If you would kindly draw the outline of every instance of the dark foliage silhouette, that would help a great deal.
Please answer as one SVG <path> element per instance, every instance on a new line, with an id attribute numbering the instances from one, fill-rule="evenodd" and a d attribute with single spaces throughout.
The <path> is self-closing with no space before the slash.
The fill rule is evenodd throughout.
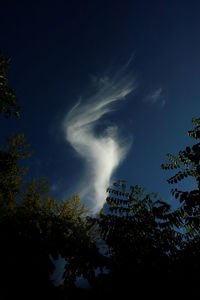
<path id="1" fill-rule="evenodd" d="M 79 196 L 75 195 L 67 200 L 58 202 L 50 196 L 50 190 L 45 179 L 33 179 L 30 183 L 26 175 L 29 167 L 23 166 L 23 161 L 32 154 L 29 147 L 26 143 L 24 134 L 9 135 L 6 142 L 0 149 L 0 241 L 1 245 L 0 250 L 0 299 L 11 299 L 15 298 L 26 299 L 47 299 L 63 298 L 63 291 L 68 292 L 74 287 L 77 276 L 83 275 L 91 279 L 94 275 L 94 267 L 92 257 L 98 257 L 99 252 L 94 240 L 89 233 L 90 229 L 86 222 L 86 210 L 85 206 L 80 204 Z M 18 118 L 20 107 L 16 105 L 18 100 L 13 89 L 8 86 L 7 73 L 7 69 L 9 65 L 10 59 L 5 57 L 0 52 L 0 111 L 8 119 L 13 112 Z M 59 255 L 65 260 L 66 264 L 64 276 L 64 286 L 57 289 L 50 278 L 55 268 L 52 258 L 57 259 Z"/>
<path id="2" fill-rule="evenodd" d="M 13 89 L 8 85 L 7 72 L 10 65 L 11 58 L 9 57 L 5 57 L 1 51 L 0 52 L 0 114 L 4 114 L 5 118 L 10 118 L 13 113 L 18 119 L 20 116 L 20 110 L 21 108 L 18 104 L 18 99 L 16 96 L 15 90 Z"/>
<path id="3" fill-rule="evenodd" d="M 170 163 L 160 166 L 165 170 L 177 170 L 176 174 L 168 179 L 169 184 L 177 184 L 187 177 L 191 177 L 195 180 L 197 187 L 190 191 L 173 188 L 171 193 L 179 204 L 175 210 L 157 194 L 148 194 L 139 185 L 127 187 L 124 180 L 114 183 L 107 191 L 108 195 L 104 209 L 95 216 L 91 216 L 81 203 L 77 193 L 65 201 L 57 201 L 51 197 L 50 191 L 46 179 L 35 179 L 28 181 L 27 177 L 28 167 L 23 165 L 23 161 L 32 154 L 23 134 L 10 135 L 4 145 L 0 147 L 0 295 L 0 299 L 7 300 L 16 298 L 23 299 L 96 299 L 122 297 L 136 298 L 144 296 L 160 298 L 164 296 L 175 296 L 180 297 L 187 294 L 191 296 L 199 296 L 200 260 L 200 164 L 200 119 L 193 118 L 194 129 L 188 132 L 189 136 L 198 141 L 193 146 L 179 152 L 178 156 L 166 154 Z M 13 113 L 18 117 L 20 108 L 17 104 L 17 98 L 14 90 L 8 86 L 7 71 L 10 60 L 0 53 L 0 111 L 6 118 L 10 118 Z M 65 262 L 63 281 L 59 286 L 55 286 L 51 278 L 52 274 L 55 269 L 54 261 L 61 255 Z M 81 276 L 89 281 L 90 289 L 77 288 L 76 281 Z"/>

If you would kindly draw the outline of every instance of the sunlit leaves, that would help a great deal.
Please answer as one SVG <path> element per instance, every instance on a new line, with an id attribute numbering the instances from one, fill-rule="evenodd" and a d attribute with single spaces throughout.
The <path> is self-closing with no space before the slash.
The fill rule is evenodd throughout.
<path id="1" fill-rule="evenodd" d="M 7 142 L 4 146 L 0 148 L 0 209 L 1 215 L 7 214 L 9 210 L 11 212 L 10 208 L 14 208 L 17 204 L 17 199 L 22 187 L 25 181 L 25 176 L 28 168 L 18 164 L 18 161 L 23 160 L 31 155 L 28 144 L 26 144 L 25 139 L 23 134 L 17 134 L 16 136 L 12 135 L 7 138 Z"/>
<path id="2" fill-rule="evenodd" d="M 74 195 L 74 196 L 67 199 L 66 201 L 62 200 L 61 201 L 59 205 L 57 207 L 57 214 L 62 216 L 67 217 L 71 219 L 71 221 L 75 221 L 79 219 L 77 218 L 83 217 L 87 212 L 85 205 L 81 204 L 79 195 L 77 194 Z"/>
<path id="3" fill-rule="evenodd" d="M 200 139 L 200 118 L 192 118 L 192 123 L 194 124 L 195 128 L 196 129 L 188 131 L 188 135 L 192 138 L 196 139 Z"/>

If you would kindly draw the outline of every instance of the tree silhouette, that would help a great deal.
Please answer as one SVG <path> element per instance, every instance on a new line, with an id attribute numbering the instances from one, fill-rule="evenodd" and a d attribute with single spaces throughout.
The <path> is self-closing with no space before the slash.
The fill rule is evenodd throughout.
<path id="1" fill-rule="evenodd" d="M 18 119 L 20 116 L 20 107 L 17 103 L 18 99 L 14 90 L 8 85 L 7 72 L 8 69 L 10 65 L 11 58 L 9 57 L 5 57 L 1 51 L 0 52 L 0 114 L 4 114 L 5 118 L 10 118 L 13 112 Z"/>
<path id="2" fill-rule="evenodd" d="M 194 235 L 199 234 L 200 216 L 200 163 L 199 165 L 200 157 L 200 142 L 198 142 L 191 147 L 187 146 L 185 150 L 179 152 L 177 156 L 170 154 L 166 155 L 170 162 L 169 164 L 162 164 L 161 166 L 164 170 L 168 170 L 179 169 L 179 171 L 173 176 L 168 179 L 169 184 L 177 184 L 187 177 L 195 178 L 193 179 L 196 181 L 197 189 L 190 191 L 181 191 L 174 187 L 171 191 L 177 200 L 178 199 L 181 205 L 179 209 L 180 214 L 184 217 L 184 226 L 190 236 Z M 200 140 L 200 119 L 193 118 L 192 122 L 196 127 L 192 130 L 188 131 L 188 135 L 193 139 Z"/>
<path id="3" fill-rule="evenodd" d="M 177 156 L 171 154 L 167 154 L 167 157 L 170 163 L 160 165 L 165 170 L 171 170 L 178 169 L 179 171 L 174 175 L 168 179 L 169 184 L 177 184 L 187 177 L 192 178 L 196 181 L 197 188 L 189 191 L 184 191 L 174 188 L 171 191 L 175 198 L 175 199 L 179 200 L 180 205 L 177 209 L 176 212 L 181 220 L 181 230 L 184 235 L 182 247 L 180 249 L 179 254 L 174 265 L 174 276 L 185 284 L 190 291 L 195 291 L 195 296 L 199 294 L 198 282 L 200 275 L 200 198 L 200 167 L 199 163 L 200 159 L 200 143 L 198 142 L 191 147 L 187 146 L 185 150 L 179 152 Z M 200 118 L 193 118 L 192 122 L 195 127 L 193 130 L 188 131 L 188 136 L 198 141 L 200 140 Z"/>
<path id="4" fill-rule="evenodd" d="M 26 175 L 29 167 L 23 166 L 24 159 L 30 156 L 32 152 L 28 149 L 30 145 L 26 144 L 24 134 L 9 135 L 5 144 L 0 149 L 0 260 L 0 299 L 11 299 L 15 298 L 26 299 L 42 299 L 46 298 L 50 299 L 61 298 L 64 289 L 69 295 L 71 287 L 75 287 L 75 282 L 78 276 L 82 275 L 87 277 L 90 281 L 94 276 L 94 269 L 97 264 L 96 260 L 98 257 L 99 252 L 92 236 L 90 236 L 90 228 L 86 221 L 86 209 L 84 205 L 81 205 L 79 196 L 76 194 L 65 201 L 58 202 L 51 197 L 47 181 L 44 179 L 34 179 L 29 183 Z M 9 65 L 10 59 L 5 57 L 0 52 L 0 112 L 8 119 L 13 113 L 18 117 L 20 108 L 17 104 L 17 98 L 14 90 L 8 86 L 7 73 L 7 69 Z M 61 288 L 56 288 L 51 280 L 51 276 L 55 268 L 51 258 L 57 259 L 60 255 L 66 262 L 64 277 L 64 286 Z"/>
<path id="5" fill-rule="evenodd" d="M 98 249 L 89 233 L 89 227 L 86 222 L 86 207 L 80 203 L 80 197 L 76 194 L 65 201 L 63 200 L 59 203 L 51 197 L 48 185 L 46 179 L 34 179 L 30 182 L 27 181 L 26 176 L 27 168 L 22 166 L 22 160 L 29 156 L 30 152 L 25 142 L 24 136 L 21 133 L 16 136 L 12 136 L 8 139 L 8 143 L 0 150 L 1 175 L 0 180 L 0 240 L 1 244 L 0 255 L 2 259 L 1 263 L 0 282 L 2 287 L 1 292 L 3 299 L 10 299 L 17 296 L 24 298 L 40 298 L 44 297 L 53 298 L 56 290 L 51 280 L 51 276 L 55 267 L 50 257 L 56 259 L 60 256 L 66 260 L 66 264 L 64 276 L 64 286 L 65 292 L 70 293 L 71 289 L 75 287 L 75 282 L 78 276 L 82 275 L 91 280 L 94 276 L 95 265 L 97 268 Z"/>
<path id="6" fill-rule="evenodd" d="M 188 132 L 189 136 L 198 141 L 193 146 L 179 152 L 177 156 L 167 153 L 168 163 L 161 166 L 165 170 L 176 170 L 176 174 L 168 179 L 169 184 L 177 184 L 187 177 L 193 178 L 197 185 L 196 189 L 191 191 L 184 191 L 173 188 L 172 193 L 180 205 L 174 209 L 156 193 L 147 194 L 139 185 L 127 187 L 124 180 L 114 183 L 107 191 L 108 195 L 104 209 L 95 216 L 89 216 L 88 211 L 85 206 L 81 204 L 77 193 L 66 200 L 57 201 L 52 197 L 46 179 L 38 178 L 28 181 L 27 176 L 28 167 L 23 165 L 23 161 L 31 155 L 30 146 L 26 143 L 24 134 L 10 135 L 4 145 L 0 147 L 0 288 L 0 298 L 6 300 L 15 298 L 26 299 L 66 299 L 96 299 L 131 296 L 152 296 L 157 297 L 170 296 L 176 292 L 179 297 L 187 292 L 191 296 L 198 296 L 200 291 L 198 282 L 200 277 L 200 204 L 200 119 L 193 118 L 194 129 Z M 13 112 L 18 118 L 20 108 L 17 104 L 16 92 L 8 86 L 7 71 L 10 59 L 6 58 L 0 52 L 0 111 L 6 118 L 10 118 Z M 52 259 L 56 260 L 60 256 L 64 259 L 65 263 L 63 278 L 63 284 L 59 287 L 55 287 L 51 279 L 55 266 Z M 81 276 L 88 280 L 92 289 L 86 290 L 76 288 L 76 279 Z"/>
<path id="7" fill-rule="evenodd" d="M 156 293 L 158 285 L 163 285 L 164 282 L 171 280 L 172 266 L 172 261 L 181 245 L 182 241 L 182 235 L 179 231 L 175 229 L 175 224 L 178 223 L 176 214 L 170 210 L 170 205 L 163 200 L 158 194 L 145 194 L 145 190 L 138 186 L 131 186 L 128 192 L 124 181 L 114 183 L 114 187 L 107 189 L 109 195 L 106 200 L 107 206 L 100 214 L 96 220 L 98 225 L 101 237 L 107 247 L 106 255 L 107 257 L 107 265 L 108 273 L 99 276 L 100 289 L 106 291 L 106 294 L 113 295 L 128 293 L 132 290 L 143 295 L 144 295 L 148 289 L 148 293 Z M 147 290 L 143 288 L 145 285 Z M 156 281 L 157 287 L 155 286 Z"/>

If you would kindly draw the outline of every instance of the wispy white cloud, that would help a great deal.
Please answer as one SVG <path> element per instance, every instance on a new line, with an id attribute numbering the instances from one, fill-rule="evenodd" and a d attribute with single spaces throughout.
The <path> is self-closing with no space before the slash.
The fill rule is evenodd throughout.
<path id="1" fill-rule="evenodd" d="M 135 89 L 136 85 L 134 79 L 130 75 L 126 73 L 126 68 L 122 68 L 115 76 L 106 76 L 99 78 L 93 77 L 93 83 L 96 87 L 96 91 L 92 96 L 85 100 L 80 99 L 67 115 L 63 123 L 67 140 L 81 157 L 85 159 L 86 165 L 86 176 L 83 181 L 80 193 L 81 198 L 86 199 L 92 211 L 96 212 L 101 209 L 105 201 L 106 195 L 106 189 L 110 184 L 112 174 L 125 157 L 130 146 L 130 142 L 123 143 L 118 136 L 118 128 L 116 125 L 107 127 L 104 131 L 97 135 L 95 132 L 95 126 L 101 118 L 112 110 L 111 104 L 117 101 L 122 100 Z"/>
<path id="2" fill-rule="evenodd" d="M 156 105 L 154 104 L 161 106 L 159 107 L 164 107 L 166 103 L 166 101 L 164 97 L 163 90 L 161 87 L 157 89 L 152 92 L 146 97 L 144 101 L 149 103 L 153 105 Z"/>

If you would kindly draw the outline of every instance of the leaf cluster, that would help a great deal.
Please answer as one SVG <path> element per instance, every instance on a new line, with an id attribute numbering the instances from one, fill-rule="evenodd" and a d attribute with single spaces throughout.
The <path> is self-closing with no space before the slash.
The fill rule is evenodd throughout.
<path id="1" fill-rule="evenodd" d="M 200 193 L 200 142 L 196 142 L 192 147 L 187 146 L 184 150 L 179 152 L 177 157 L 171 154 L 167 154 L 167 158 L 170 162 L 170 164 L 162 164 L 161 167 L 165 170 L 180 169 L 177 173 L 168 179 L 168 183 L 173 184 L 177 184 L 186 178 L 192 178 L 196 181 L 197 187 L 196 189 L 189 191 L 184 191 L 174 188 L 171 191 L 173 196 L 178 199 L 181 205 L 179 209 L 179 213 L 182 214 L 183 222 L 184 223 L 189 235 L 194 234 L 199 231 L 199 223 L 200 209 L 199 205 Z M 188 131 L 188 136 L 198 141 L 200 138 L 200 118 L 193 118 L 192 121 L 195 127 L 193 130 Z"/>
<path id="2" fill-rule="evenodd" d="M 50 256 L 56 260 L 60 255 L 65 261 L 66 265 L 63 279 L 65 283 L 65 287 L 70 287 L 75 286 L 77 276 L 85 275 L 90 281 L 95 275 L 95 268 L 99 263 L 99 251 L 90 232 L 90 227 L 86 220 L 87 209 L 81 204 L 78 194 L 76 194 L 66 200 L 57 201 L 51 197 L 47 181 L 43 178 L 35 179 L 29 182 L 26 176 L 28 169 L 22 165 L 23 160 L 31 155 L 28 144 L 27 146 L 23 133 L 16 136 L 12 135 L 7 139 L 7 143 L 0 149 L 0 236 L 1 248 L 0 255 L 5 258 L 1 265 L 0 280 L 3 284 L 5 289 L 5 297 L 13 297 L 12 290 L 22 298 L 27 296 L 27 292 L 34 289 L 36 293 L 44 291 L 44 294 L 49 294 L 48 290 L 52 290 L 54 287 L 51 281 L 51 276 L 55 268 Z M 7 280 L 10 271 L 13 275 L 13 279 Z M 22 280 L 23 282 L 23 289 L 19 289 Z M 9 289 L 11 285 L 14 289 Z"/>
<path id="3" fill-rule="evenodd" d="M 5 57 L 1 51 L 0 52 L 0 114 L 4 114 L 5 118 L 10 118 L 13 112 L 18 119 L 20 116 L 20 110 L 21 108 L 17 103 L 19 100 L 16 95 L 16 94 L 15 90 L 11 88 L 8 84 L 7 71 L 10 65 L 11 58 L 9 57 Z"/>
<path id="4" fill-rule="evenodd" d="M 2 299 L 12 299 L 17 296 L 21 299 L 39 298 L 58 299 L 59 291 L 66 293 L 68 299 L 75 299 L 78 294 L 76 287 L 76 279 L 81 276 L 88 279 L 92 289 L 84 294 L 86 299 L 103 298 L 113 298 L 120 295 L 124 297 L 126 291 L 129 296 L 133 291 L 141 296 L 157 295 L 158 287 L 170 295 L 178 285 L 177 282 L 191 290 L 196 284 L 200 275 L 200 204 L 200 142 L 200 119 L 193 118 L 194 129 L 188 132 L 189 136 L 198 142 L 191 147 L 187 147 L 177 155 L 167 154 L 168 163 L 161 166 L 165 170 L 176 170 L 175 174 L 168 179 L 168 184 L 177 184 L 186 178 L 191 177 L 196 180 L 197 188 L 191 191 L 183 191 L 176 188 L 172 189 L 172 195 L 179 200 L 180 206 L 176 209 L 172 210 L 171 206 L 157 193 L 148 193 L 138 185 L 127 188 L 125 180 L 120 180 L 107 189 L 106 205 L 97 216 L 88 216 L 88 211 L 85 206 L 81 204 L 77 193 L 65 201 L 58 202 L 51 197 L 50 190 L 45 179 L 34 179 L 30 182 L 26 179 L 27 168 L 22 165 L 23 160 L 31 155 L 30 151 L 23 134 L 11 135 L 4 146 L 0 147 L 0 217 L 1 267 L 0 278 Z M 10 61 L 0 53 L 0 113 L 4 113 L 5 117 L 9 118 L 13 112 L 18 118 L 20 108 L 17 104 L 17 99 L 14 91 L 8 86 L 7 71 Z M 55 260 L 59 257 L 64 258 L 65 264 L 61 289 L 56 289 L 51 280 L 51 276 L 56 267 L 51 258 Z"/>

